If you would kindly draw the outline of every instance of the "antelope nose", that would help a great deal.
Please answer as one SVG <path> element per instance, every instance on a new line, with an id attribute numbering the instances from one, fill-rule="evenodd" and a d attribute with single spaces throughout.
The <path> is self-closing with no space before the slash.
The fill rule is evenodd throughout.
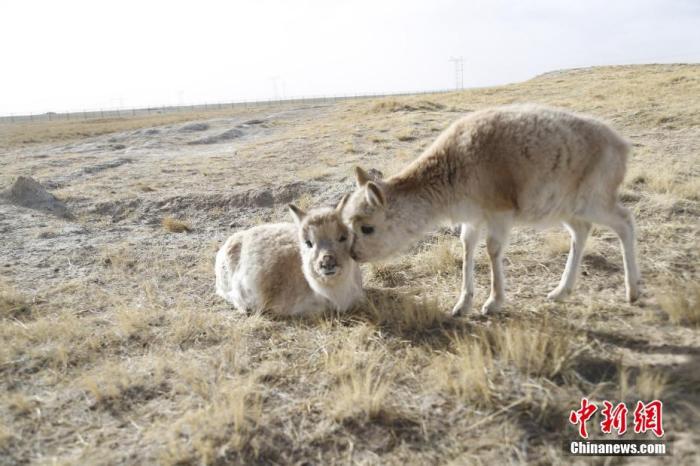
<path id="1" fill-rule="evenodd" d="M 320 265 L 322 269 L 330 269 L 328 270 L 334 269 L 337 265 L 336 259 L 334 256 L 330 255 L 324 255 L 321 261 L 321 265 Z"/>

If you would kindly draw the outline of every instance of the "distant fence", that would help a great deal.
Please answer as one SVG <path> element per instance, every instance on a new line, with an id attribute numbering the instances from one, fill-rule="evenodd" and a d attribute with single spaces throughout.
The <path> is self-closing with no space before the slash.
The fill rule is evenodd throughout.
<path id="1" fill-rule="evenodd" d="M 341 101 L 360 99 L 395 97 L 455 92 L 454 88 L 437 90 L 381 94 L 364 94 L 325 96 L 318 96 L 282 99 L 209 103 L 194 105 L 163 106 L 136 108 L 115 108 L 66 112 L 62 113 L 50 112 L 38 114 L 0 116 L 0 123 L 31 122 L 98 119 L 109 118 L 123 118 L 157 114 L 199 111 L 206 111 L 287 105 L 304 104 L 326 104 Z"/>

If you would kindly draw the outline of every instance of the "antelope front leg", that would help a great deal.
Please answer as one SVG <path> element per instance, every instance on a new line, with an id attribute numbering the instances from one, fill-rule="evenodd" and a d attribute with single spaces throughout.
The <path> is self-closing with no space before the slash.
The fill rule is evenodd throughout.
<path id="1" fill-rule="evenodd" d="M 488 227 L 487 246 L 487 251 L 490 259 L 491 271 L 491 292 L 489 297 L 481 309 L 481 314 L 488 314 L 498 311 L 501 307 L 505 300 L 505 281 L 502 260 L 503 253 L 507 245 L 508 233 L 510 229 L 510 224 L 504 220 L 501 220 L 489 223 Z"/>
<path id="2" fill-rule="evenodd" d="M 460 237 L 463 247 L 462 285 L 459 299 L 452 311 L 452 316 L 457 316 L 461 314 L 469 312 L 472 304 L 473 292 L 473 280 L 474 258 L 475 248 L 479 238 L 479 225 L 466 224 L 462 224 Z"/>

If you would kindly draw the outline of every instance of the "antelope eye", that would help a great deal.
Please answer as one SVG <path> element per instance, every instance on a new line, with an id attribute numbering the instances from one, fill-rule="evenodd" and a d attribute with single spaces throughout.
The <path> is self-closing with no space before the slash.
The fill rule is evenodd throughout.
<path id="1" fill-rule="evenodd" d="M 374 227 L 372 226 L 363 225 L 362 227 L 361 225 L 361 230 L 363 234 L 368 235 L 372 234 L 374 231 Z"/>
<path id="2" fill-rule="evenodd" d="M 338 241 L 341 242 L 345 242 L 347 240 L 347 236 L 345 235 L 341 235 Z"/>
<path id="3" fill-rule="evenodd" d="M 312 241 L 307 241 L 309 240 L 305 241 L 305 245 L 309 248 L 312 248 L 313 246 L 311 242 Z"/>

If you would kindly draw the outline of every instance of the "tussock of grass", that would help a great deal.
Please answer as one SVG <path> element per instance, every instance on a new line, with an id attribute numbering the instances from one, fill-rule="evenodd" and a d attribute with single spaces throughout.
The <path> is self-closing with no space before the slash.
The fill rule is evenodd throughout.
<path id="1" fill-rule="evenodd" d="M 310 209 L 314 207 L 314 198 L 310 193 L 306 192 L 296 199 L 294 203 L 295 205 L 304 211 L 308 211 Z"/>
<path id="2" fill-rule="evenodd" d="M 408 293 L 397 293 L 375 292 L 369 291 L 367 305 L 361 310 L 379 325 L 401 333 L 423 332 L 438 328 L 449 318 L 436 299 L 428 297 L 420 298 Z"/>
<path id="3" fill-rule="evenodd" d="M 115 309 L 113 321 L 114 325 L 113 330 L 117 337 L 126 340 L 138 340 L 147 341 L 150 331 L 157 326 L 164 323 L 165 317 L 163 313 L 150 307 L 135 308 L 127 305 L 122 305 Z"/>
<path id="4" fill-rule="evenodd" d="M 159 358 L 149 362 L 150 367 L 145 371 L 135 369 L 122 362 L 109 361 L 96 367 L 90 374 L 84 376 L 77 381 L 77 385 L 88 395 L 93 408 L 105 409 L 117 414 L 131 410 L 135 405 L 164 394 L 168 389 L 164 362 Z"/>
<path id="5" fill-rule="evenodd" d="M 176 233 L 188 232 L 192 231 L 190 224 L 184 221 L 171 217 L 165 217 L 162 221 L 162 226 L 168 231 Z"/>
<path id="6" fill-rule="evenodd" d="M 29 301 L 8 284 L 0 281 L 0 319 L 15 318 L 27 318 L 31 313 L 31 305 Z"/>
<path id="7" fill-rule="evenodd" d="M 423 251 L 414 257 L 412 261 L 418 271 L 431 275 L 454 275 L 461 272 L 462 250 L 461 242 L 456 238 L 449 236 L 440 236 L 435 243 L 431 244 Z"/>
<path id="8" fill-rule="evenodd" d="M 205 343 L 213 343 L 222 341 L 228 333 L 229 329 L 225 322 L 210 313 L 207 313 L 191 309 L 185 308 L 178 311 L 171 319 L 167 335 L 169 339 L 179 346 L 188 345 L 195 345 Z"/>
<path id="9" fill-rule="evenodd" d="M 659 371 L 645 366 L 641 368 L 636 380 L 636 391 L 641 399 L 644 400 L 663 399 L 663 396 L 666 392 L 669 385 L 669 379 L 667 375 Z"/>
<path id="10" fill-rule="evenodd" d="M 20 393 L 8 393 L 6 398 L 8 407 L 11 412 L 18 415 L 26 415 L 34 410 L 38 404 L 37 400 L 27 397 Z"/>
<path id="11" fill-rule="evenodd" d="M 383 344 L 377 342 L 377 334 L 371 325 L 361 324 L 350 329 L 342 339 L 335 342 L 323 360 L 323 370 L 334 379 L 324 397 L 325 409 L 335 421 L 347 421 L 352 420 L 361 424 L 375 420 L 389 422 L 401 416 L 398 406 L 393 403 L 392 392 L 396 377 L 396 367 L 386 363 L 392 358 Z"/>
<path id="12" fill-rule="evenodd" d="M 680 381 L 671 379 L 669 374 L 655 367 L 644 365 L 638 368 L 623 365 L 619 365 L 617 372 L 617 391 L 616 396 L 620 401 L 635 402 L 639 400 L 649 401 L 655 399 L 667 399 L 671 394 L 672 389 Z"/>
<path id="13" fill-rule="evenodd" d="M 0 360 L 7 365 L 4 369 L 11 372 L 35 371 L 45 369 L 61 371 L 90 357 L 92 350 L 99 345 L 98 337 L 89 329 L 84 326 L 71 312 L 63 311 L 56 315 L 27 322 L 20 326 L 9 325 L 0 327 L 0 341 L 13 343 L 0 345 Z"/>
<path id="14" fill-rule="evenodd" d="M 509 381 L 513 379 L 513 369 L 526 378 L 552 380 L 568 372 L 581 348 L 574 345 L 573 331 L 558 327 L 552 328 L 546 318 L 534 323 L 513 321 L 490 328 L 481 328 L 468 335 L 455 335 L 451 337 L 449 351 L 434 358 L 427 370 L 427 378 L 436 389 L 445 391 L 464 401 L 484 406 L 493 406 L 508 399 Z"/>
<path id="15" fill-rule="evenodd" d="M 576 348 L 573 344 L 572 331 L 567 331 L 563 328 L 550 328 L 548 320 L 542 319 L 541 321 L 533 323 L 512 322 L 495 328 L 483 335 L 499 359 L 517 368 L 527 374 L 553 378 L 570 368 Z"/>
<path id="16" fill-rule="evenodd" d="M 658 299 L 662 309 L 668 314 L 669 318 L 673 323 L 695 327 L 700 327 L 700 284 L 696 283 L 690 283 L 682 285 L 669 286 L 673 291 L 662 291 Z"/>
<path id="17" fill-rule="evenodd" d="M 417 138 L 416 132 L 412 129 L 409 128 L 398 132 L 396 135 L 396 137 L 399 141 L 404 142 L 408 142 L 416 140 Z"/>
<path id="18" fill-rule="evenodd" d="M 102 403 L 108 400 L 113 400 L 121 396 L 131 384 L 131 377 L 129 371 L 116 364 L 113 363 L 108 366 L 104 365 L 99 367 L 95 374 L 84 376 L 78 383 L 95 401 L 95 403 Z"/>
<path id="19" fill-rule="evenodd" d="M 340 381 L 328 394 L 328 406 L 336 420 L 342 421 L 350 418 L 366 422 L 382 417 L 389 420 L 392 416 L 391 409 L 387 406 L 391 392 L 390 379 L 392 375 L 379 364 L 367 364 L 363 367 L 352 371 L 341 377 Z"/>
<path id="20" fill-rule="evenodd" d="M 434 358 L 427 371 L 427 378 L 437 390 L 446 390 L 448 394 L 455 396 L 464 402 L 476 404 L 482 406 L 491 406 L 495 400 L 493 380 L 495 376 L 493 361 L 493 354 L 490 348 L 480 339 L 457 337 L 451 342 L 452 351 Z"/>
<path id="21" fill-rule="evenodd" d="M 214 464 L 231 462 L 246 463 L 253 460 L 258 456 L 260 445 L 255 436 L 257 427 L 261 421 L 263 406 L 258 384 L 253 378 L 248 377 L 242 379 L 221 384 L 214 395 L 211 403 L 201 408 L 188 411 L 168 429 L 168 448 L 161 453 L 161 460 L 168 464 L 186 464 L 194 462 L 204 464 Z"/>
<path id="22" fill-rule="evenodd" d="M 543 238 L 543 248 L 549 257 L 559 257 L 568 253 L 570 246 L 570 235 L 565 231 L 554 230 L 547 233 Z"/>
<path id="23" fill-rule="evenodd" d="M 694 169 L 692 166 L 683 167 L 666 166 L 662 167 L 658 167 L 652 170 L 647 167 L 636 167 L 631 170 L 627 177 L 629 184 L 633 186 L 647 188 L 660 194 L 666 194 L 685 199 L 696 201 L 700 200 L 700 177 L 691 175 Z"/>
<path id="24" fill-rule="evenodd" d="M 323 360 L 323 369 L 335 377 L 343 377 L 353 372 L 358 368 L 373 363 L 377 363 L 381 355 L 385 355 L 386 348 L 378 345 L 373 337 L 375 332 L 371 326 L 361 322 L 360 324 L 349 329 L 344 336 L 344 338 L 334 341 L 331 347 L 327 348 Z"/>

